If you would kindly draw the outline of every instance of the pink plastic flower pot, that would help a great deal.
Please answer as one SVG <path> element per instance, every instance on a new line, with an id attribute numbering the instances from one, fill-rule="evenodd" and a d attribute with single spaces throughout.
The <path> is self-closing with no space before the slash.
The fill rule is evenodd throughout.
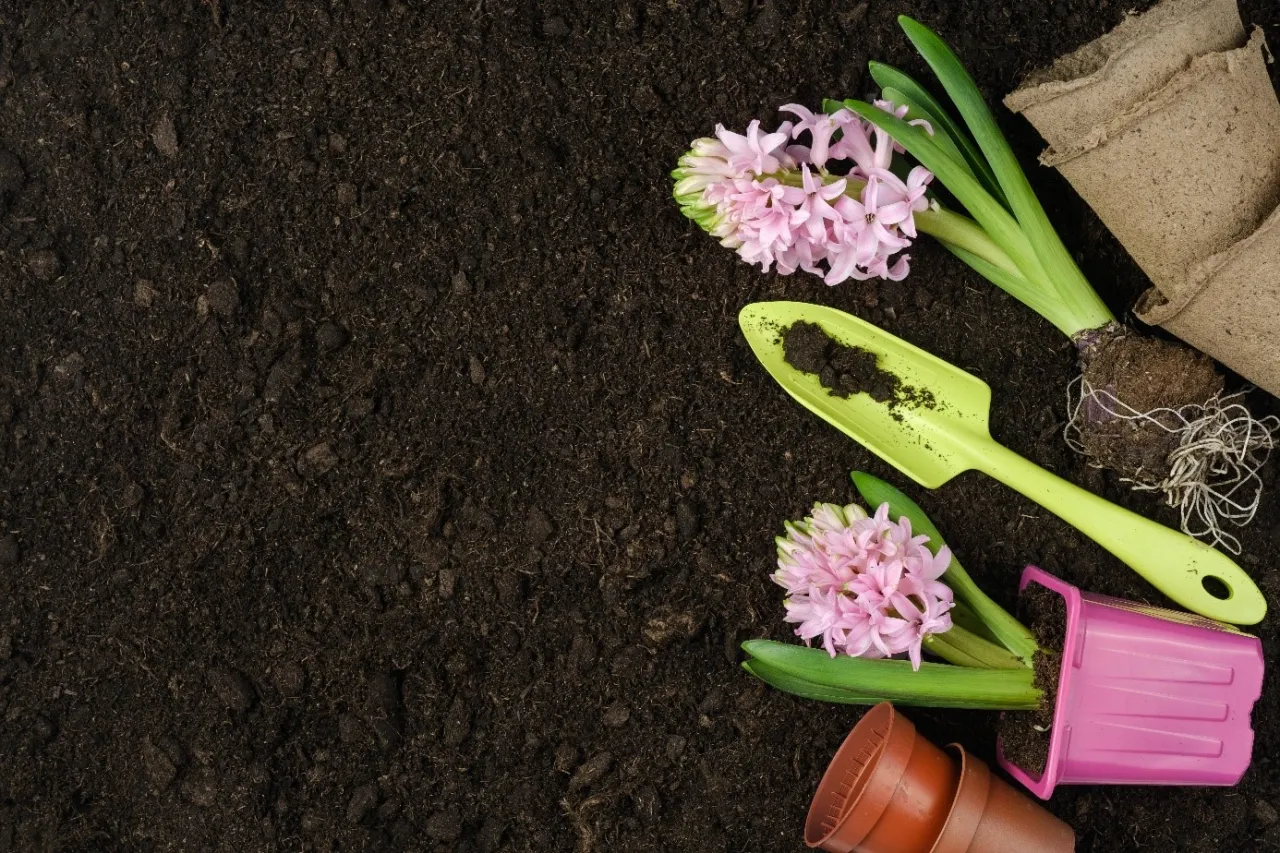
<path id="1" fill-rule="evenodd" d="M 1041 799 L 1048 799 L 1058 784 L 1229 785 L 1237 783 L 1250 763 L 1254 735 L 1250 723 L 1251 709 L 1260 695 L 1265 665 L 1259 639 L 1200 617 L 1086 593 L 1031 565 L 1022 574 L 1020 590 L 1034 582 L 1063 596 L 1067 614 L 1062 663 L 1046 766 L 1038 778 L 1009 762 L 998 743 L 998 761 L 1002 767 Z"/>

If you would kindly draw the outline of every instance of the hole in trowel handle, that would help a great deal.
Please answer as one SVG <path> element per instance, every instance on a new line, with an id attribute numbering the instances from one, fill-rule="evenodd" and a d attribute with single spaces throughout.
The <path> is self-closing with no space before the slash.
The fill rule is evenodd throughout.
<path id="1" fill-rule="evenodd" d="M 1225 581 L 1215 576 L 1209 575 L 1202 578 L 1202 586 L 1210 595 L 1219 600 L 1228 600 L 1232 595 L 1232 591 L 1229 585 Z"/>

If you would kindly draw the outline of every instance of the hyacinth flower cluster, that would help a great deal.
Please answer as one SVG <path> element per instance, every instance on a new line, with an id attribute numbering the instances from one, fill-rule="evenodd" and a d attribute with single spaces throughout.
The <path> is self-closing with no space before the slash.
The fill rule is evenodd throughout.
<path id="1" fill-rule="evenodd" d="M 910 518 L 888 519 L 889 505 L 883 502 L 872 517 L 856 503 L 845 506 L 819 502 L 802 522 L 786 522 L 786 536 L 777 538 L 778 568 L 772 579 L 786 590 L 786 622 L 799 624 L 794 633 L 808 644 L 820 637 L 822 646 L 832 658 L 841 653 L 854 657 L 877 658 L 908 654 L 914 669 L 919 669 L 924 639 L 952 629 L 953 591 L 939 580 L 952 558 L 945 545 L 935 554 L 925 547 L 928 535 L 912 536 Z"/>
<path id="2" fill-rule="evenodd" d="M 816 504 L 808 518 L 785 524 L 785 535 L 777 538 L 778 565 L 771 579 L 785 590 L 785 621 L 804 645 L 756 639 L 742 644 L 748 655 L 743 668 L 772 686 L 803 697 L 850 704 L 875 704 L 881 701 L 920 706 L 1014 710 L 1038 710 L 1044 695 L 1034 682 L 1033 658 L 1041 652 L 1031 632 L 978 588 L 920 508 L 895 487 L 866 473 L 855 472 L 852 479 L 866 504 L 878 507 L 872 515 L 859 505 Z M 925 652 L 943 662 L 925 661 Z"/>
<path id="3" fill-rule="evenodd" d="M 780 110 L 796 117 L 766 134 L 754 119 L 742 135 L 717 125 L 714 138 L 697 139 L 674 171 L 676 198 L 685 213 L 747 262 L 788 275 L 799 269 L 822 276 L 827 284 L 874 278 L 904 279 L 909 271 L 909 255 L 902 253 L 917 235 L 915 217 L 930 207 L 925 193 L 933 174 L 917 165 L 903 179 L 890 170 L 897 147 L 889 135 L 847 109 L 818 115 L 798 104 L 786 104 Z M 908 110 L 882 100 L 876 106 L 902 119 Z M 928 122 L 913 120 L 929 131 Z"/>

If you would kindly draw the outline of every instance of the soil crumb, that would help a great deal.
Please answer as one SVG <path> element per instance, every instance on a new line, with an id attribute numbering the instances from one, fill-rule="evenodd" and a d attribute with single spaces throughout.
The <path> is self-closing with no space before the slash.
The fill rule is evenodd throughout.
<path id="1" fill-rule="evenodd" d="M 1041 650 L 1033 657 L 1034 685 L 1044 692 L 1042 706 L 1038 711 L 1002 714 L 999 729 L 1003 752 L 1010 761 L 1033 776 L 1040 776 L 1047 765 L 1061 664 L 1061 650 L 1064 644 L 1066 628 L 1066 607 L 1061 595 L 1038 584 L 1032 584 L 1019 597 L 1019 619 L 1031 629 Z"/>
<path id="2" fill-rule="evenodd" d="M 861 392 L 867 393 L 873 400 L 894 406 L 903 405 L 934 407 L 935 401 L 932 392 L 903 383 L 897 376 L 880 368 L 876 354 L 864 349 L 846 345 L 834 340 L 817 324 L 800 320 L 782 331 L 782 341 L 785 361 L 791 366 L 803 372 L 816 375 L 823 387 L 827 388 L 832 396 L 844 399 Z"/>
<path id="3" fill-rule="evenodd" d="M 1202 404 L 1223 390 L 1223 379 L 1207 356 L 1180 344 L 1130 333 L 1122 327 L 1118 327 L 1081 353 L 1084 379 L 1093 390 L 1093 399 L 1085 401 L 1080 421 L 1081 439 L 1085 452 L 1094 462 L 1144 484 L 1158 484 L 1170 476 L 1169 454 L 1179 446 L 1179 435 L 1145 419 L 1137 420 L 1113 416 L 1108 410 L 1147 413 L 1163 408 L 1178 409 L 1184 406 Z M 1176 427 L 1176 421 L 1166 414 L 1166 425 Z"/>

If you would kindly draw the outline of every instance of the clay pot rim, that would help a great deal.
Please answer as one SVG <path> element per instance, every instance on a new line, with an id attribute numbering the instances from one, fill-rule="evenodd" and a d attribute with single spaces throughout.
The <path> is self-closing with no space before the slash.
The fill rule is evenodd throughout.
<path id="1" fill-rule="evenodd" d="M 947 746 L 959 754 L 961 766 L 959 785 L 941 832 L 929 853 L 967 853 L 986 811 L 991 785 L 991 772 L 986 763 L 968 754 L 961 744 L 954 743 Z"/>
<path id="2" fill-rule="evenodd" d="M 804 837 L 806 845 L 811 848 L 821 847 L 838 834 L 854 849 L 872 830 L 888 807 L 908 766 L 917 735 L 914 725 L 908 718 L 898 714 L 891 703 L 884 702 L 875 706 L 862 717 L 842 743 L 817 786 L 818 795 L 837 784 L 836 778 L 847 770 L 841 758 L 847 755 L 846 750 L 855 751 L 856 745 L 867 742 L 880 722 L 887 726 L 882 741 L 856 780 L 863 786 L 853 799 L 844 803 L 839 816 L 829 831 L 823 831 L 823 818 L 819 811 L 820 803 L 825 804 L 826 798 L 815 795 L 806 818 Z"/>

